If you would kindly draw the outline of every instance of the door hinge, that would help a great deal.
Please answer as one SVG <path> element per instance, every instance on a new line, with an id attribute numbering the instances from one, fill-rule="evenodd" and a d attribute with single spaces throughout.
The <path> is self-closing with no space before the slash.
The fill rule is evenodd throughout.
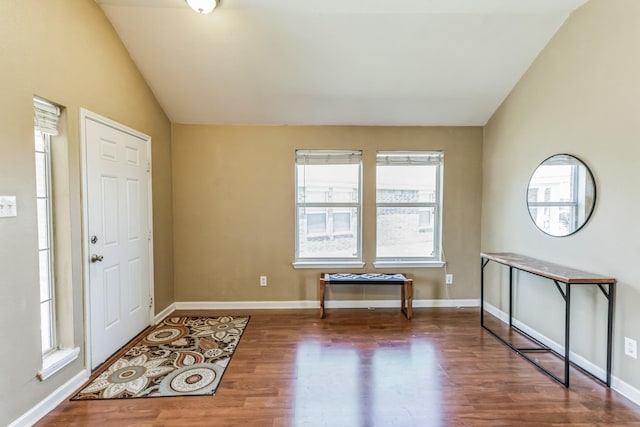
<path id="1" fill-rule="evenodd" d="M 149 174 L 150 170 L 151 166 L 150 167 L 150 162 L 148 159 L 147 164 L 147 171 Z"/>
<path id="2" fill-rule="evenodd" d="M 153 298 L 150 298 L 149 303 L 149 308 L 152 308 L 153 306 Z"/>
<path id="3" fill-rule="evenodd" d="M 152 233 L 149 229 L 148 234 L 148 241 L 151 241 L 152 235 Z"/>

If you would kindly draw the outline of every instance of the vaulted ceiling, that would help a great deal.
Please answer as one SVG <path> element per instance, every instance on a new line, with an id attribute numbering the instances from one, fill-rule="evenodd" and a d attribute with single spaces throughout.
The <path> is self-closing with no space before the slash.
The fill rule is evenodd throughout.
<path id="1" fill-rule="evenodd" d="M 96 0 L 107 16 L 172 122 L 208 124 L 271 124 L 452 125 L 484 125 L 571 12 L 588 0 L 225 0 L 209 15 L 200 15 L 192 11 L 183 0 Z"/>

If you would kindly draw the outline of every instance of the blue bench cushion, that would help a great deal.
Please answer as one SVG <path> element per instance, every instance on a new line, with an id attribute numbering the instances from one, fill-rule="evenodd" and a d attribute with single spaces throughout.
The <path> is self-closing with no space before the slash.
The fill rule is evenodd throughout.
<path id="1" fill-rule="evenodd" d="M 403 284 L 407 279 L 403 274 L 395 273 L 388 274 L 376 273 L 363 273 L 359 274 L 351 273 L 325 273 L 324 279 L 327 283 L 334 284 L 395 284 Z"/>

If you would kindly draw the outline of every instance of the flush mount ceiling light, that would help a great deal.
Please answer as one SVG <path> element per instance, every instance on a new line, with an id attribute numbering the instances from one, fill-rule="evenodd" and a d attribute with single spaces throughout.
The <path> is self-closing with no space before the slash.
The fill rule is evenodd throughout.
<path id="1" fill-rule="evenodd" d="M 207 14 L 211 12 L 215 9 L 218 4 L 218 0 L 186 0 L 186 3 L 195 11 L 201 14 Z"/>

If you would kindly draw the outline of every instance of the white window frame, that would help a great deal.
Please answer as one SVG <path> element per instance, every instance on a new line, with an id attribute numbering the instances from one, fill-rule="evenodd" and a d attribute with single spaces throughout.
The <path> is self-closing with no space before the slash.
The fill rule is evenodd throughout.
<path id="1" fill-rule="evenodd" d="M 41 315 L 42 317 L 42 307 L 45 303 L 49 306 L 48 333 L 49 343 L 42 342 L 42 353 L 44 357 L 56 351 L 58 347 L 56 321 L 55 277 L 54 262 L 54 246 L 53 230 L 51 170 L 51 157 L 50 153 L 51 135 L 47 133 L 43 133 L 38 128 L 34 133 L 34 138 L 41 138 L 42 147 L 42 151 L 36 149 L 35 153 L 44 155 L 44 195 L 36 195 L 36 200 L 44 200 L 44 213 L 40 212 L 40 205 L 37 203 L 38 218 L 42 215 L 46 216 L 46 246 L 38 249 L 40 264 L 40 254 L 45 251 L 48 251 L 47 260 L 48 279 L 47 281 L 48 297 L 44 296 L 41 291 L 40 299 Z M 46 325 L 41 317 L 41 329 Z M 40 242 L 42 236 L 38 235 L 38 241 Z M 39 289 L 43 289 L 42 282 Z M 44 267 L 39 264 L 39 268 Z M 43 278 L 40 276 L 40 282 Z"/>
<path id="2" fill-rule="evenodd" d="M 36 373 L 41 382 L 47 379 L 78 358 L 80 347 L 61 348 L 59 337 L 59 324 L 57 320 L 57 307 L 55 278 L 56 272 L 54 258 L 54 246 L 55 240 L 54 233 L 53 200 L 52 170 L 53 160 L 51 156 L 51 137 L 58 135 L 58 121 L 61 114 L 61 108 L 39 97 L 33 97 L 34 111 L 34 143 L 38 133 L 42 135 L 45 155 L 46 179 L 46 197 L 41 197 L 47 199 L 47 214 L 48 240 L 47 244 L 49 253 L 48 259 L 49 277 L 48 281 L 50 298 L 46 301 L 42 301 L 42 295 L 40 295 L 40 303 L 50 304 L 49 318 L 50 332 L 50 340 L 49 345 L 43 345 L 42 354 L 42 369 Z M 41 320 L 41 328 L 45 325 Z M 40 252 L 39 242 L 37 251 Z M 38 243 L 41 236 L 38 235 Z M 36 151 L 34 146 L 34 156 Z"/>
<path id="3" fill-rule="evenodd" d="M 296 150 L 295 165 L 295 259 L 292 265 L 296 268 L 364 268 L 364 263 L 362 259 L 362 171 L 363 167 L 362 158 L 362 151 L 358 150 Z M 356 231 L 356 253 L 351 257 L 300 257 L 299 236 L 300 225 L 298 212 L 300 208 L 352 209 L 356 209 L 357 224 Z M 334 202 L 330 201 L 318 202 L 306 202 L 306 200 L 300 201 L 299 192 L 300 188 L 305 188 L 304 181 L 304 176 L 299 176 L 298 165 L 322 165 L 325 164 L 358 164 L 358 187 L 357 202 Z M 330 225 L 333 219 L 328 217 L 334 213 L 326 215 L 327 233 L 334 234 Z M 336 234 L 345 235 L 344 231 Z"/>
<path id="4" fill-rule="evenodd" d="M 433 227 L 434 251 L 433 256 L 404 257 L 400 256 L 380 257 L 376 252 L 376 258 L 374 264 L 375 268 L 382 268 L 407 267 L 411 268 L 430 267 L 440 267 L 444 266 L 442 246 L 442 210 L 443 176 L 444 153 L 440 151 L 377 151 L 376 156 L 376 177 L 379 165 L 395 165 L 418 166 L 431 165 L 436 167 L 436 176 L 435 201 L 431 202 L 378 202 L 377 197 L 378 183 L 376 178 L 376 230 L 378 219 L 378 208 L 400 208 L 404 207 L 423 208 L 433 208 L 433 213 L 432 221 Z M 376 251 L 377 249 L 377 239 L 376 235 Z"/>

